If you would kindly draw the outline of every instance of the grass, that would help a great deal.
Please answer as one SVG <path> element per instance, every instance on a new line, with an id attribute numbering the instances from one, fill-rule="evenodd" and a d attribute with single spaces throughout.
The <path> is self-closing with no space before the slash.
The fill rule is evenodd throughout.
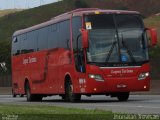
<path id="1" fill-rule="evenodd" d="M 29 105 L 10 105 L 0 104 L 0 119 L 5 120 L 108 120 L 123 119 L 142 120 L 152 120 L 150 119 L 159 120 L 160 118 L 160 116 L 158 115 L 146 115 L 130 114 L 118 113 L 114 113 L 110 111 L 106 111 L 97 109 L 93 110 L 80 109 L 72 108 L 68 108 L 52 106 L 40 105 L 41 106 Z"/>
<path id="2" fill-rule="evenodd" d="M 89 120 L 112 120 L 113 118 L 113 114 L 114 113 L 101 110 L 96 110 L 98 109 L 92 110 L 79 109 L 71 108 L 67 108 L 51 106 L 41 106 L 27 105 L 29 106 L 23 105 L 0 105 L 0 113 L 1 117 L 18 117 L 18 120 L 52 120 L 50 119 L 59 120 L 74 120 L 72 119 L 80 120 L 84 119 Z"/>

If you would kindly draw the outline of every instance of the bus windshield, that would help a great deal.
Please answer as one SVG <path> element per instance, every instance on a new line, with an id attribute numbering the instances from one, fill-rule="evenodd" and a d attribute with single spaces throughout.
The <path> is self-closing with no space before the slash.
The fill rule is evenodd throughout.
<path id="1" fill-rule="evenodd" d="M 136 14 L 100 14 L 96 15 L 89 15 L 85 16 L 85 26 L 86 28 L 89 32 L 89 47 L 87 50 L 87 58 L 88 62 L 93 63 L 136 63 L 148 61 L 148 60 L 147 37 L 146 37 L 143 23 L 140 15 Z"/>

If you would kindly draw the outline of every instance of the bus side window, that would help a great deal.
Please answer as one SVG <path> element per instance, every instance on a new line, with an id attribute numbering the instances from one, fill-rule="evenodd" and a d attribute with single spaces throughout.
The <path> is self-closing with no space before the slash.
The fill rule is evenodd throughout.
<path id="1" fill-rule="evenodd" d="M 47 45 L 48 41 L 48 35 L 49 27 L 46 27 L 39 29 L 38 34 L 38 43 L 37 50 L 43 50 L 48 49 L 48 43 Z"/>
<path id="2" fill-rule="evenodd" d="M 27 42 L 26 53 L 35 52 L 37 47 L 37 38 L 38 32 L 36 31 L 32 31 L 28 33 L 27 34 Z"/>
<path id="3" fill-rule="evenodd" d="M 48 47 L 49 49 L 58 48 L 58 31 L 57 24 L 52 24 L 54 25 L 49 26 L 48 35 Z"/>
<path id="4" fill-rule="evenodd" d="M 27 53 L 27 48 L 28 44 L 27 41 L 27 37 L 26 33 L 25 33 L 21 35 L 20 34 L 18 38 L 20 41 L 20 50 L 21 54 Z"/>
<path id="5" fill-rule="evenodd" d="M 61 48 L 70 49 L 70 43 L 69 45 L 70 37 L 70 21 L 68 20 L 64 21 L 59 23 L 59 47 Z"/>

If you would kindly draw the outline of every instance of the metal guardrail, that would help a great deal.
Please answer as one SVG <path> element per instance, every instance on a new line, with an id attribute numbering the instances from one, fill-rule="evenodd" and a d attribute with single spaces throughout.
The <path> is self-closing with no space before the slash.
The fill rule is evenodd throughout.
<path id="1" fill-rule="evenodd" d="M 2 73 L 1 71 L 0 76 L 0 87 L 11 87 L 11 74 L 9 73 Z"/>
<path id="2" fill-rule="evenodd" d="M 11 85 L 11 73 L 8 69 L 7 71 L 6 63 L 4 62 L 0 62 L 0 87 L 10 87 Z"/>

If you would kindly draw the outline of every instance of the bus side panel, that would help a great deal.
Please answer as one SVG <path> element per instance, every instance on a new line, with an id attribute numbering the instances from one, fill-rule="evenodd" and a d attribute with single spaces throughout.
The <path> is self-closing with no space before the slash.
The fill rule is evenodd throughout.
<path id="1" fill-rule="evenodd" d="M 32 57 L 37 59 L 37 61 L 36 63 L 31 65 L 29 69 L 33 72 L 30 73 L 31 76 L 30 77 L 32 82 L 32 86 L 31 86 L 33 95 L 34 94 L 63 94 L 64 92 L 64 80 L 65 76 L 63 70 L 65 66 L 71 66 L 68 64 L 71 64 L 70 51 L 62 48 L 57 48 L 59 49 L 54 49 L 42 52 L 42 51 L 38 53 L 32 54 Z"/>
<path id="2" fill-rule="evenodd" d="M 54 94 L 63 94 L 64 92 L 64 85 L 65 75 L 66 71 L 70 72 L 70 66 L 72 66 L 71 63 L 71 54 L 69 50 L 66 50 L 62 48 L 58 48 L 60 49 L 51 50 L 49 55 L 48 70 L 48 74 L 49 84 L 50 86 L 48 92 Z M 64 70 L 65 68 L 65 72 Z"/>
<path id="3" fill-rule="evenodd" d="M 24 94 L 25 88 L 25 80 L 27 79 L 29 82 L 32 94 L 63 94 L 64 92 L 64 84 L 65 74 L 67 70 L 69 72 L 71 69 L 72 71 L 71 64 L 71 54 L 69 50 L 66 50 L 62 48 L 58 48 L 60 49 L 54 49 L 47 51 L 42 51 L 31 53 L 26 54 L 19 56 L 13 57 L 12 61 L 12 67 L 13 75 L 12 74 L 13 82 L 13 87 L 15 90 L 17 94 Z M 17 65 L 16 67 L 14 66 L 15 64 Z M 66 68 L 65 70 L 63 69 Z"/>
<path id="4" fill-rule="evenodd" d="M 23 70 L 23 64 L 20 56 L 12 56 L 12 89 L 15 95 L 16 94 L 24 94 L 24 90 L 23 86 L 24 80 L 22 79 L 23 77 L 23 72 L 24 68 Z"/>
<path id="5" fill-rule="evenodd" d="M 13 89 L 17 88 L 16 89 L 16 93 L 20 94 L 24 94 L 25 88 L 25 80 L 28 80 L 30 85 L 31 91 L 33 93 L 38 93 L 43 91 L 43 89 L 37 89 L 40 88 L 45 88 L 45 85 L 43 84 L 39 84 L 45 81 L 44 68 L 45 70 L 45 60 L 47 52 L 45 51 L 41 52 L 39 52 L 24 54 L 20 56 L 16 56 L 12 58 L 12 69 L 13 73 L 12 75 L 13 85 Z M 15 65 L 17 66 L 14 66 Z"/>

